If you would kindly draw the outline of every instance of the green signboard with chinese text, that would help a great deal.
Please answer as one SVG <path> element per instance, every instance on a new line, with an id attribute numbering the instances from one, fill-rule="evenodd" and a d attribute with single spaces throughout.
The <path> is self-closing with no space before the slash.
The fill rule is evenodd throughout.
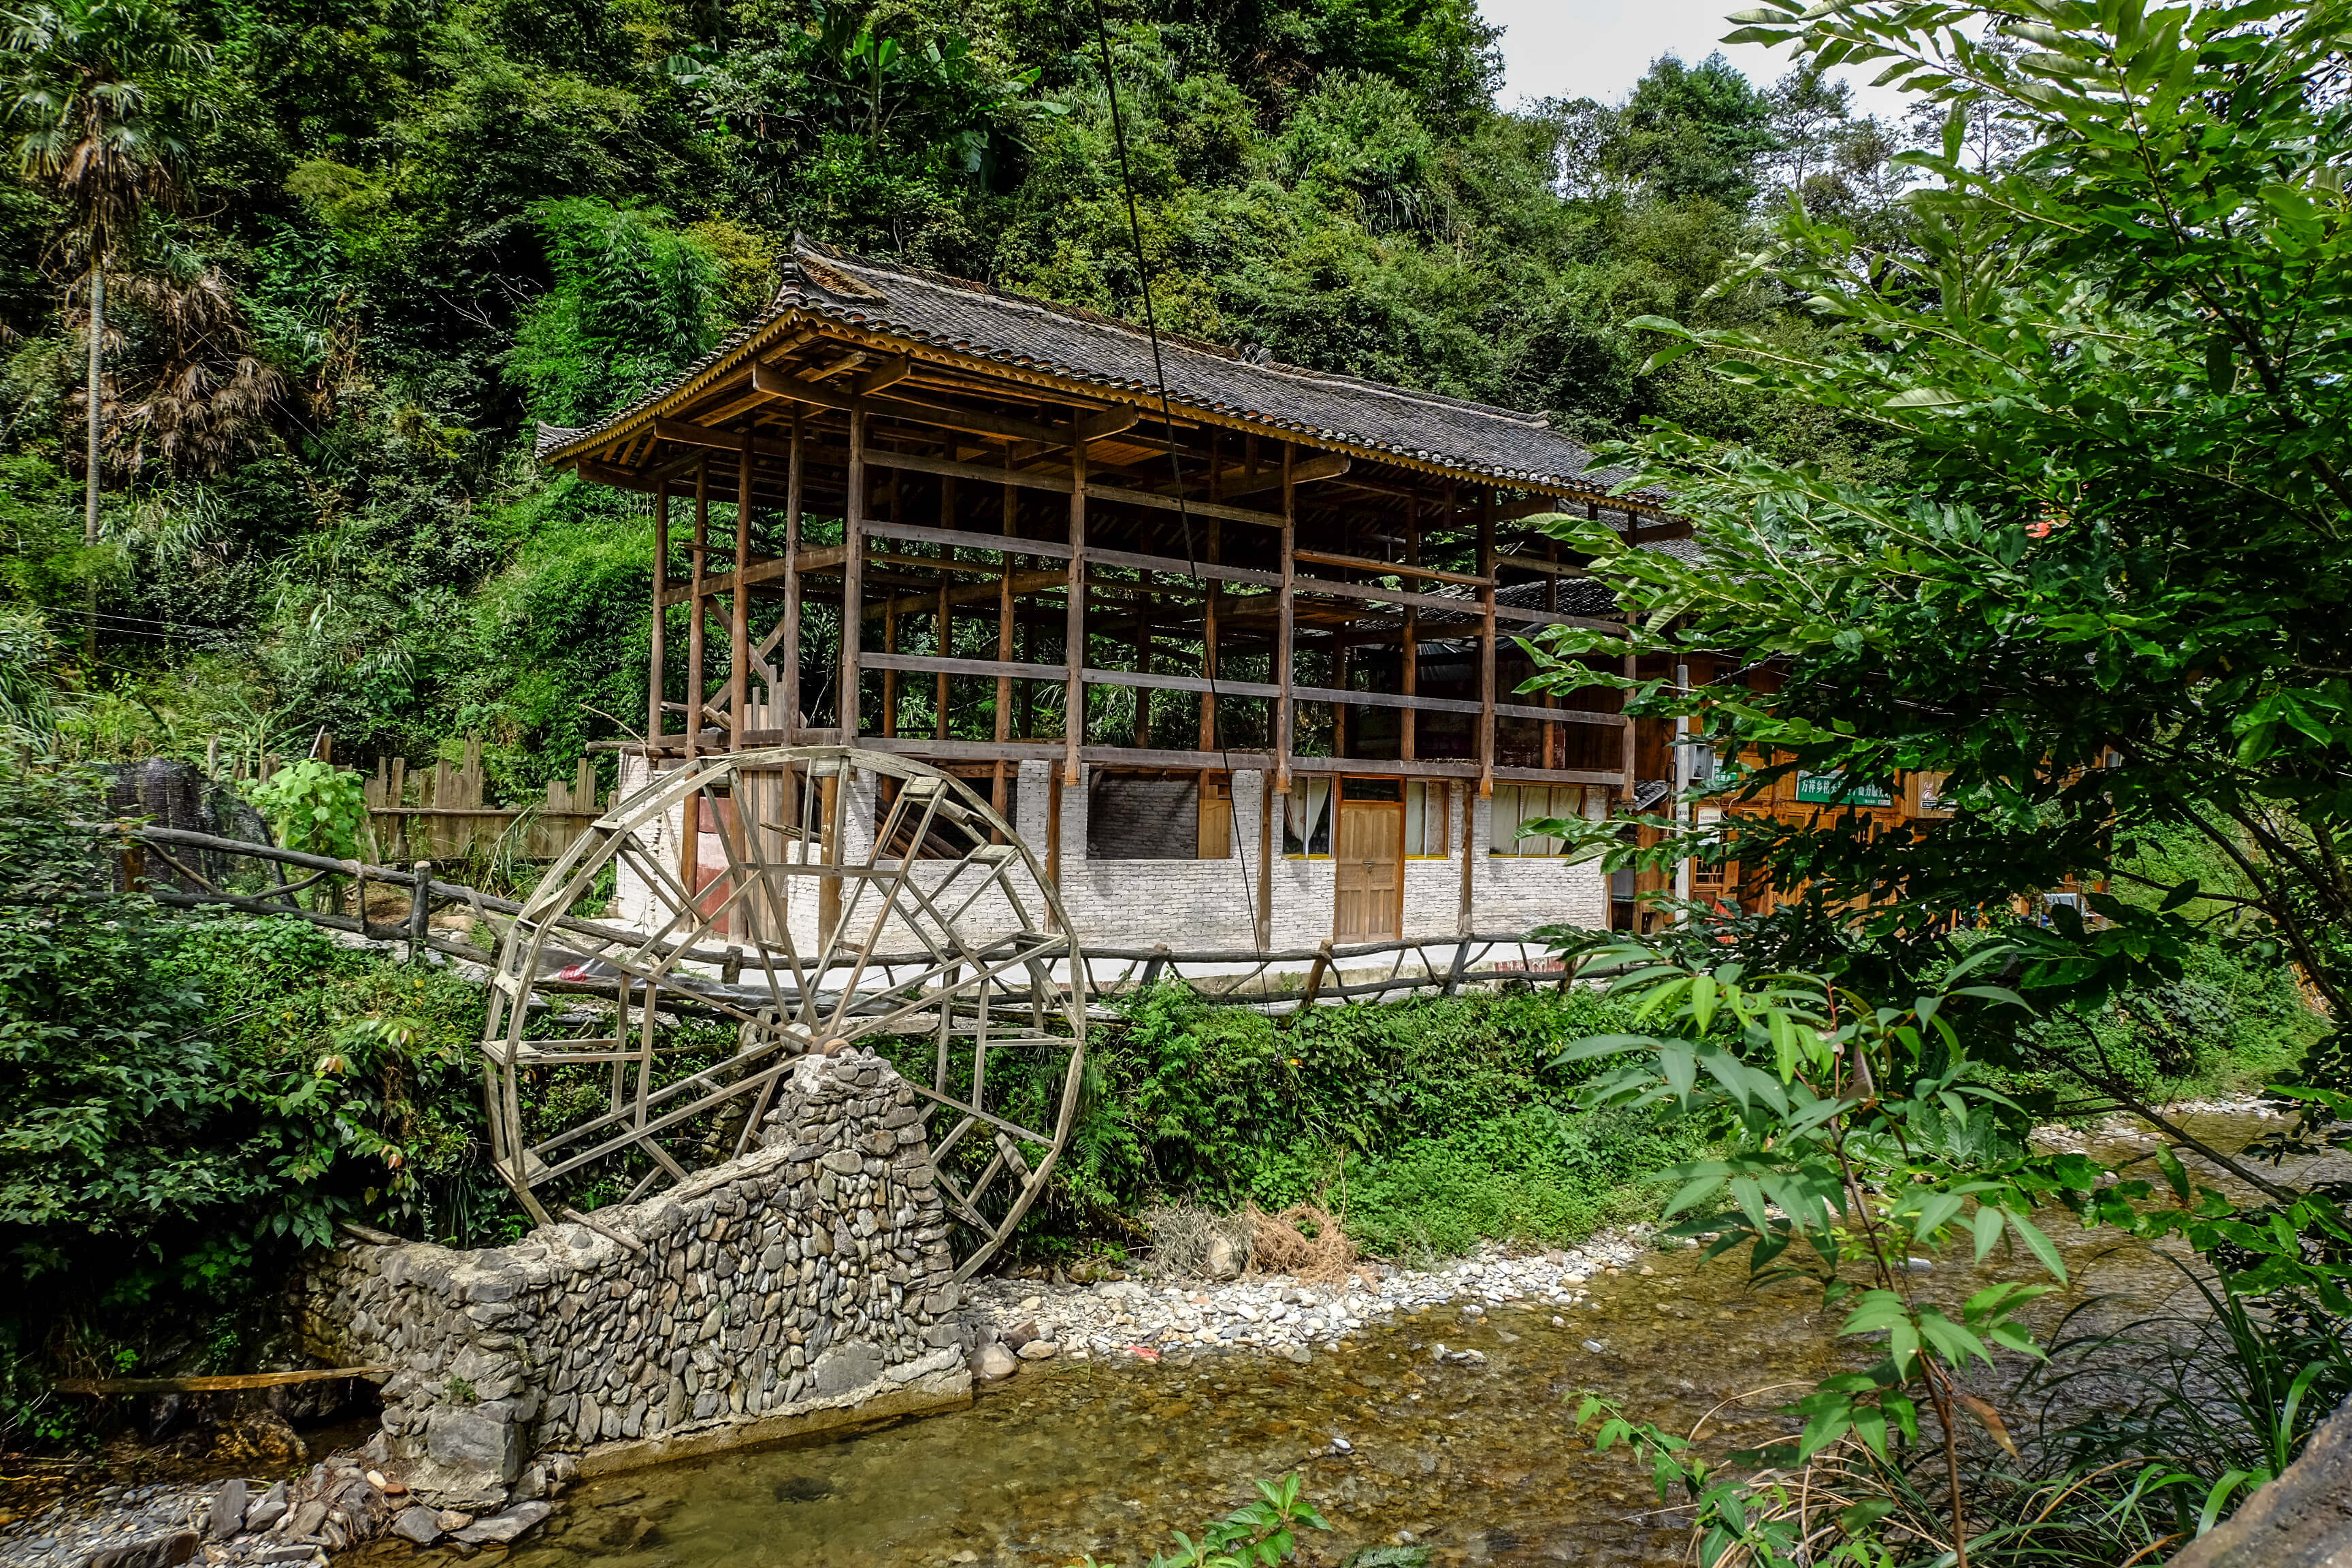
<path id="1" fill-rule="evenodd" d="M 1891 793 L 1882 785 L 1864 783 L 1850 783 L 1842 771 L 1810 773 L 1798 773 L 1797 799 L 1801 803 L 1875 806 L 1889 806 L 1894 804 Z"/>

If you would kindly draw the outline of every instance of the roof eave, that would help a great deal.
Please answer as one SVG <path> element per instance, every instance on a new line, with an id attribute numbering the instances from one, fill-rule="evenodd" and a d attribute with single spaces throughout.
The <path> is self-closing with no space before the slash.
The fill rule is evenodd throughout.
<path id="1" fill-rule="evenodd" d="M 1164 394 L 1151 385 L 1081 378 L 1038 362 L 1015 367 L 985 353 L 966 353 L 869 319 L 849 321 L 807 301 L 780 296 L 764 317 L 743 330 L 740 342 L 717 352 L 666 391 L 537 458 L 544 467 L 572 466 L 597 449 L 635 437 L 655 420 L 674 416 L 801 325 L 853 340 L 878 341 L 910 356 L 1000 376 L 1017 371 L 1017 378 L 1092 399 L 1130 404 L 1149 411 L 1158 407 Z M 1659 502 L 1637 496 L 1612 497 L 1609 488 L 1572 476 L 1497 468 L 1426 452 L 1408 452 L 1329 430 L 1308 428 L 1253 410 L 1218 405 L 1168 392 L 1168 406 L 1233 429 L 1266 431 L 1339 453 L 1442 477 L 1479 480 L 1508 488 L 1611 500 L 1613 507 L 1664 512 Z"/>

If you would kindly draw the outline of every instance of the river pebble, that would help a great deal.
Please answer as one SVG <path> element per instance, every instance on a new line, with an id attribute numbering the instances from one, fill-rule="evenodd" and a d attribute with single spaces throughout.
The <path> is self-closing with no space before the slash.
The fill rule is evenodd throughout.
<path id="1" fill-rule="evenodd" d="M 1155 1360 L 1171 1352 L 1248 1352 L 1301 1359 L 1404 1312 L 1453 1304 L 1464 1321 L 1475 1321 L 1497 1306 L 1551 1310 L 1591 1304 L 1587 1287 L 1594 1278 L 1634 1267 L 1654 1234 L 1649 1226 L 1600 1233 L 1572 1249 L 1531 1252 L 1488 1245 L 1473 1255 L 1427 1271 L 1363 1264 L 1342 1283 L 1314 1283 L 1277 1275 L 1220 1282 L 1124 1280 L 1049 1286 L 1034 1279 L 982 1279 L 968 1286 L 966 1315 L 979 1344 L 1014 1343 L 1023 1359 L 1042 1360 L 1040 1343 L 1054 1345 L 1054 1354 Z"/>
<path id="2" fill-rule="evenodd" d="M 447 1536 L 470 1545 L 509 1543 L 550 1514 L 550 1503 L 527 1500 L 485 1517 L 421 1509 L 391 1467 L 380 1436 L 361 1450 L 337 1453 L 291 1479 L 101 1486 L 71 1495 L 0 1532 L 0 1561 L 15 1568 L 82 1568 L 92 1562 L 145 1568 L 194 1562 L 211 1568 L 327 1563 L 331 1553 L 391 1533 L 422 1545 Z M 542 1490 L 561 1490 L 561 1480 L 545 1480 Z"/>

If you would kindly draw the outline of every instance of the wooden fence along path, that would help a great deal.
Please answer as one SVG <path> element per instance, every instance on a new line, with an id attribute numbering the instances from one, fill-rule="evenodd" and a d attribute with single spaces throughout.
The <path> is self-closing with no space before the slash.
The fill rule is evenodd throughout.
<path id="1" fill-rule="evenodd" d="M 487 966 L 495 964 L 497 941 L 523 905 L 434 877 L 423 859 L 411 869 L 339 859 L 191 831 L 121 822 L 93 826 L 117 842 L 124 886 L 175 908 L 226 907 L 259 914 L 290 916 L 352 934 L 402 943 L 413 963 L 428 951 Z M 1425 992 L 1453 996 L 1468 985 L 1572 982 L 1577 971 L 1553 957 L 1528 957 L 1547 945 L 1538 933 L 1508 933 L 1262 952 L 1084 948 L 1089 1003 L 1132 994 L 1161 982 L 1181 981 L 1209 1003 L 1279 1010 L 1306 1005 L 1404 999 Z M 188 850 L 245 858 L 313 873 L 310 878 L 256 894 L 232 894 L 188 868 Z M 339 911 L 305 908 L 292 896 L 329 877 L 349 878 L 358 885 L 351 907 L 365 910 L 369 883 L 406 889 L 407 917 L 397 925 Z M 436 908 L 466 911 L 488 944 L 460 941 L 430 924 Z M 858 954 L 851 951 L 834 959 L 834 965 L 927 965 L 932 954 Z M 632 935 L 604 922 L 566 916 L 556 926 L 609 941 Z M 741 951 L 713 948 L 682 954 L 685 960 L 723 969 L 741 963 Z M 166 868 L 195 885 L 195 891 L 161 885 L 154 879 Z M 583 990 L 609 991 L 610 981 L 582 982 Z"/>
<path id="2" fill-rule="evenodd" d="M 460 763 L 436 760 L 430 769 L 410 770 L 404 758 L 378 759 L 373 775 L 365 780 L 366 801 L 376 843 L 386 858 L 448 860 L 491 855 L 502 838 L 513 831 L 512 858 L 548 862 L 559 858 L 598 816 L 601 809 L 593 763 L 583 756 L 573 782 L 549 781 L 545 801 L 520 807 L 486 805 L 482 746 L 478 736 L 467 736 Z"/>

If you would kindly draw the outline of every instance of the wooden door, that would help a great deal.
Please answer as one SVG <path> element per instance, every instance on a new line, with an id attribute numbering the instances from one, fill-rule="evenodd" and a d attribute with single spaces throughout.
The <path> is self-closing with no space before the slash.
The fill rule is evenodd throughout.
<path id="1" fill-rule="evenodd" d="M 1402 940 L 1402 805 L 1400 801 L 1341 800 L 1334 837 L 1335 886 L 1335 942 L 1342 943 Z"/>

